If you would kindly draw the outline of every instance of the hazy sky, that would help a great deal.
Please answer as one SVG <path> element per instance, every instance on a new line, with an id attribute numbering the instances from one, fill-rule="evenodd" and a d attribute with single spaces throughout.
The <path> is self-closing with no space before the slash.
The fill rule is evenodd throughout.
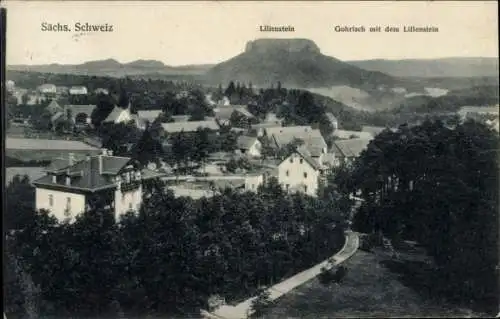
<path id="1" fill-rule="evenodd" d="M 2 4 L 7 7 L 7 64 L 39 64 L 56 63 L 69 64 L 111 58 L 124 62 L 140 59 L 153 59 L 161 61 L 168 65 L 215 63 L 228 59 L 242 52 L 247 41 L 259 38 L 307 38 L 315 41 L 323 53 L 343 60 L 422 58 L 465 56 L 474 57 L 481 56 L 498 57 L 497 1 L 419 2 L 246 2 L 134 2 L 130 1 L 116 2 L 10 2 Z M 336 25 L 347 26 L 401 26 L 434 26 L 440 29 L 438 33 L 341 33 L 333 31 Z M 42 22 L 67 24 L 74 29 L 74 23 L 107 24 L 114 25 L 114 31 L 82 34 L 75 32 L 41 32 Z M 294 33 L 260 32 L 259 25 L 289 25 L 295 28 Z"/>

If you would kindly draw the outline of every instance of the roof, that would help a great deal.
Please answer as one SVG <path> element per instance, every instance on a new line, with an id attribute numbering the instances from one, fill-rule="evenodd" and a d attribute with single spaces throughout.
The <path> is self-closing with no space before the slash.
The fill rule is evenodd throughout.
<path id="1" fill-rule="evenodd" d="M 173 115 L 172 118 L 176 122 L 185 122 L 189 121 L 190 115 Z"/>
<path id="2" fill-rule="evenodd" d="M 304 147 L 299 147 L 295 149 L 294 153 L 298 154 L 301 157 L 313 167 L 314 169 L 319 170 L 321 167 L 319 163 L 315 160 L 312 157 L 309 151 Z M 286 158 L 282 163 L 288 160 L 288 159 L 292 154 Z"/>
<path id="3" fill-rule="evenodd" d="M 251 148 L 257 140 L 257 137 L 243 136 L 244 135 L 240 136 L 239 136 L 237 140 L 237 146 L 240 150 L 241 149 L 247 150 Z"/>
<path id="4" fill-rule="evenodd" d="M 67 172 L 75 177 L 71 179 L 71 185 L 66 185 L 65 181 L 56 182 L 54 183 L 51 175 L 47 175 L 40 178 L 33 182 L 36 186 L 42 185 L 55 186 L 57 185 L 69 188 L 93 191 L 105 188 L 117 187 L 113 178 L 130 162 L 131 158 L 102 155 L 97 155 L 76 163 L 71 166 L 65 168 Z M 102 172 L 101 168 L 100 161 L 102 161 Z M 58 165 L 65 166 L 62 162 Z"/>
<path id="5" fill-rule="evenodd" d="M 107 94 L 105 95 L 109 94 L 109 91 L 107 89 L 103 88 L 98 88 L 94 90 L 94 93 L 98 94 L 100 93 Z"/>
<path id="6" fill-rule="evenodd" d="M 38 85 L 38 90 L 56 90 L 56 86 L 53 84 L 43 84 L 39 86 Z"/>
<path id="7" fill-rule="evenodd" d="M 52 115 L 52 116 L 50 120 L 52 122 L 56 121 L 57 120 L 63 116 L 64 114 L 64 112 L 60 111 L 56 113 Z"/>
<path id="8" fill-rule="evenodd" d="M 75 162 L 70 161 L 69 157 L 67 158 L 57 158 L 52 161 L 51 162 L 48 166 L 43 169 L 47 172 L 60 171 L 67 168 L 80 161 L 82 159 L 78 160 L 74 161 Z"/>
<path id="9" fill-rule="evenodd" d="M 279 126 L 275 127 L 272 127 L 266 128 L 267 135 L 270 136 L 274 134 L 290 134 L 292 133 L 297 134 L 301 134 L 304 132 L 311 131 L 313 127 L 309 126 L 287 126 L 285 127 Z"/>
<path id="10" fill-rule="evenodd" d="M 281 123 L 269 122 L 263 122 L 265 123 L 253 124 L 252 123 L 251 128 L 255 129 L 266 128 L 278 128 L 282 127 Z"/>
<path id="11" fill-rule="evenodd" d="M 196 131 L 199 127 L 204 128 L 206 128 L 212 130 L 217 130 L 220 128 L 219 127 L 215 121 L 187 121 L 185 122 L 162 123 L 161 125 L 166 132 L 192 132 Z"/>
<path id="12" fill-rule="evenodd" d="M 218 106 L 214 109 L 215 117 L 218 119 L 222 119 L 229 120 L 233 112 L 237 112 L 244 116 L 248 118 L 254 118 L 253 114 L 249 112 L 246 105 L 216 105 Z"/>
<path id="13" fill-rule="evenodd" d="M 353 135 L 354 137 L 352 138 L 358 138 L 369 139 L 373 138 L 373 137 L 372 133 L 368 132 L 357 131 L 353 131 L 341 130 L 338 129 L 333 132 L 333 136 L 343 139 L 350 139 Z"/>
<path id="14" fill-rule="evenodd" d="M 162 112 L 162 110 L 146 110 L 142 111 L 138 111 L 137 113 L 138 117 L 149 121 L 150 122 L 152 122 L 156 120 Z"/>
<path id="15" fill-rule="evenodd" d="M 96 107 L 96 105 L 67 105 L 66 108 L 71 110 L 72 116 L 75 117 L 79 114 L 84 113 L 82 114 L 86 114 L 89 118 L 91 116 L 93 111 Z"/>
<path id="16" fill-rule="evenodd" d="M 323 149 L 327 148 L 327 145 L 324 139 L 319 130 L 310 130 L 306 131 L 291 132 L 278 134 L 273 134 L 273 138 L 275 142 L 278 147 L 283 147 L 289 144 L 295 140 L 295 139 L 299 139 L 303 141 L 305 146 L 313 156 L 319 156 L 323 153 Z"/>
<path id="17" fill-rule="evenodd" d="M 379 134 L 386 129 L 385 127 L 373 126 L 362 126 L 362 130 L 363 132 L 367 132 L 375 136 Z"/>
<path id="18" fill-rule="evenodd" d="M 63 108 L 58 104 L 56 100 L 53 99 L 45 109 L 51 113 L 52 114 L 54 114 L 58 112 L 62 112 L 63 110 Z"/>
<path id="19" fill-rule="evenodd" d="M 6 144 L 5 148 L 13 150 L 60 150 L 69 151 L 73 150 L 78 151 L 98 151 L 99 148 L 94 147 L 80 141 L 68 140 L 60 140 L 38 139 L 14 138 L 6 137 Z"/>
<path id="20" fill-rule="evenodd" d="M 83 142 L 94 147 L 101 148 L 102 146 L 102 140 L 100 138 L 92 137 L 88 137 L 83 139 Z"/>
<path id="21" fill-rule="evenodd" d="M 112 111 L 111 111 L 103 122 L 115 122 L 120 116 L 124 111 L 128 110 L 128 108 L 123 108 L 116 105 L 115 106 Z"/>
<path id="22" fill-rule="evenodd" d="M 362 151 L 366 149 L 371 140 L 372 139 L 356 138 L 357 139 L 340 140 L 334 141 L 333 145 L 336 153 L 340 153 L 343 157 L 358 157 Z"/>

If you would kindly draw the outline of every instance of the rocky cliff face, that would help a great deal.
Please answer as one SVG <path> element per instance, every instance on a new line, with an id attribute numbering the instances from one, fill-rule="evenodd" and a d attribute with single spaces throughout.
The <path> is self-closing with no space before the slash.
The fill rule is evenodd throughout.
<path id="1" fill-rule="evenodd" d="M 280 51 L 283 51 L 291 53 L 294 52 L 309 52 L 320 53 L 320 49 L 313 41 L 306 39 L 258 39 L 256 40 L 247 42 L 245 52 L 250 53 L 254 53 L 263 54 Z"/>

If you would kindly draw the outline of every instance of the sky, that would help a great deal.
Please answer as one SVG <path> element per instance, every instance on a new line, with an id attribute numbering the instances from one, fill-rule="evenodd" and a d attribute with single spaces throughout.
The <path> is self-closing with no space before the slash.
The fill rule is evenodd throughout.
<path id="1" fill-rule="evenodd" d="M 87 61 L 113 58 L 123 63 L 139 59 L 160 61 L 168 65 L 208 64 L 221 62 L 243 52 L 247 42 L 260 38 L 305 38 L 313 40 L 319 47 L 322 53 L 343 60 L 386 59 L 430 59 L 444 57 L 498 57 L 498 5 L 497 1 L 395 2 L 372 1 L 354 2 L 234 2 L 230 1 L 162 2 L 107 1 L 29 2 L 8 0 L 1 5 L 7 8 L 7 64 L 78 64 Z M 335 26 L 381 26 L 382 30 L 387 26 L 411 26 L 433 26 L 439 29 L 438 33 L 373 33 L 335 32 Z M 78 32 L 54 32 L 40 31 L 43 22 L 54 24 L 67 24 L 74 29 L 75 22 L 113 25 L 113 32 L 82 33 Z M 296 29 L 294 33 L 270 32 L 259 32 L 259 25 L 292 26 Z"/>

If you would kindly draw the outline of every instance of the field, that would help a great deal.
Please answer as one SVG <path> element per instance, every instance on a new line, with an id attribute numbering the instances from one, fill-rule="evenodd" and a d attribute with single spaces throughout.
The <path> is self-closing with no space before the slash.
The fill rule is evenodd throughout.
<path id="1" fill-rule="evenodd" d="M 348 270 L 348 274 L 342 283 L 323 286 L 315 279 L 292 291 L 277 301 L 263 318 L 269 319 L 274 318 L 330 318 L 349 317 L 354 318 L 373 317 L 480 317 L 480 314 L 447 303 L 437 297 L 432 298 L 432 283 L 428 283 L 429 265 L 420 250 L 400 254 L 400 262 L 392 261 L 390 255 L 381 251 L 370 253 L 359 250 L 353 257 L 344 263 Z"/>

